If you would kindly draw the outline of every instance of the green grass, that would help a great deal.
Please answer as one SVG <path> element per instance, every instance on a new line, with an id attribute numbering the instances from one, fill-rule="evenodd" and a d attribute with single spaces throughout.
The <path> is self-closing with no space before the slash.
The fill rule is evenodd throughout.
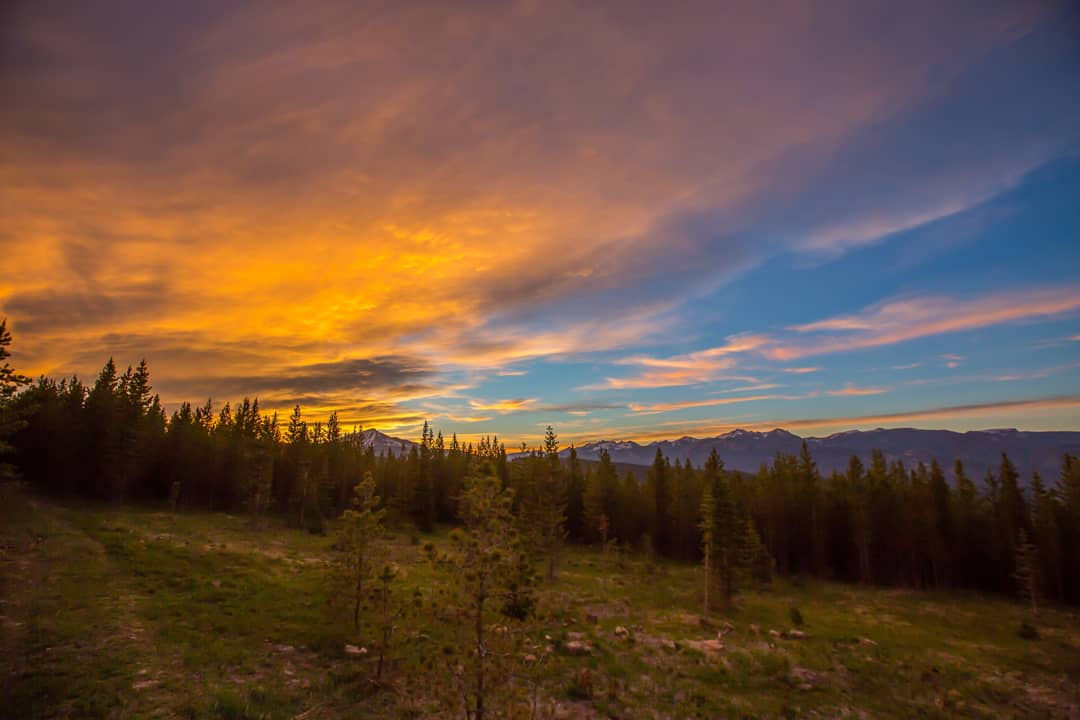
<path id="1" fill-rule="evenodd" d="M 380 690 L 371 684 L 371 660 L 347 657 L 345 643 L 371 645 L 353 631 L 347 610 L 331 603 L 329 567 L 332 539 L 274 526 L 256 532 L 242 516 L 172 513 L 128 507 L 59 505 L 0 486 L 0 617 L 4 663 L 0 718 L 269 718 L 424 717 L 416 698 L 433 676 L 403 669 L 430 658 L 455 638 L 455 630 L 431 620 L 428 610 L 409 619 L 397 680 Z M 539 674 L 539 696 L 566 717 L 1076 717 L 1080 712 L 1080 619 L 1071 609 L 1047 608 L 1035 621 L 1041 639 L 1021 640 L 1016 631 L 1030 613 L 1007 599 L 967 593 L 931 593 L 785 581 L 741 595 L 733 612 L 701 620 L 700 570 L 689 566 L 650 564 L 631 558 L 605 569 L 597 551 L 571 547 L 564 556 L 557 581 L 542 588 L 540 634 L 550 635 L 556 648 L 579 635 L 593 646 L 590 656 L 555 655 Z M 402 531 L 391 550 L 406 573 L 404 582 L 430 599 L 444 581 L 421 560 L 422 550 Z M 793 606 L 801 612 L 806 639 L 789 639 L 769 634 L 791 629 Z M 719 650 L 704 645 L 726 621 L 734 627 Z M 616 637 L 616 626 L 630 628 L 630 638 Z M 445 704 L 428 714 L 447 716 Z"/>

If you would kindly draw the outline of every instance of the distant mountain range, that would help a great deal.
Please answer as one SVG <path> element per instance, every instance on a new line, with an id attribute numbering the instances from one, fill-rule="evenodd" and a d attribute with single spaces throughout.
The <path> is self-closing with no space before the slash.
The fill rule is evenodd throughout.
<path id="1" fill-rule="evenodd" d="M 873 449 L 881 449 L 888 461 L 900 460 L 910 467 L 921 461 L 927 464 L 936 457 L 951 477 L 951 466 L 957 458 L 964 462 L 967 475 L 978 482 L 989 468 L 997 468 L 1003 452 L 1007 453 L 1025 479 L 1035 470 L 1050 482 L 1059 475 L 1063 453 L 1080 454 L 1080 432 L 1026 432 L 1012 429 L 959 432 L 902 428 L 843 432 L 820 438 L 809 437 L 805 439 L 820 470 L 826 474 L 847 469 L 851 455 L 857 455 L 867 465 Z M 658 447 L 668 458 L 690 459 L 694 465 L 702 464 L 714 446 L 728 468 L 755 473 L 762 463 L 769 463 L 777 453 L 798 454 L 803 438 L 780 428 L 765 432 L 737 430 L 712 438 L 685 437 L 642 445 L 632 441 L 603 441 L 586 444 L 577 449 L 579 457 L 595 460 L 604 448 L 614 461 L 644 465 L 652 463 Z"/>
<path id="2" fill-rule="evenodd" d="M 880 448 L 888 461 L 900 460 L 910 467 L 937 457 L 950 478 L 955 459 L 963 460 L 968 476 L 979 482 L 988 469 L 996 469 L 1003 453 L 1007 453 L 1025 480 L 1036 470 L 1049 483 L 1058 477 L 1065 452 L 1080 456 L 1080 432 L 1031 432 L 1008 429 L 959 432 L 903 428 L 843 432 L 819 438 L 810 436 L 805 439 L 821 472 L 844 471 L 852 455 L 856 455 L 868 466 L 872 450 Z M 696 466 L 701 466 L 714 446 L 728 469 L 754 473 L 764 463 L 769 463 L 777 453 L 798 454 L 804 438 L 782 429 L 761 432 L 738 429 L 712 438 L 685 437 L 642 444 L 632 441 L 601 441 L 587 443 L 577 448 L 579 459 L 598 460 L 601 450 L 607 450 L 613 461 L 622 465 L 646 466 L 652 463 L 658 448 L 669 459 L 689 460 Z M 363 432 L 366 443 L 374 444 L 377 454 L 388 448 L 396 453 L 407 452 L 413 442 L 388 436 L 374 429 Z M 565 458 L 570 451 L 566 448 L 559 454 Z"/>

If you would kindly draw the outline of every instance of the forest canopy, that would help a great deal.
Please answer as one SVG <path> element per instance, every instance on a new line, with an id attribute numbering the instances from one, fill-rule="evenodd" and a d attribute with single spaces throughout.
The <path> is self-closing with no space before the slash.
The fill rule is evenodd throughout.
<path id="1" fill-rule="evenodd" d="M 906 465 L 875 450 L 868 465 L 853 456 L 846 472 L 820 473 L 805 442 L 799 456 L 779 454 L 754 475 L 728 471 L 715 453 L 703 467 L 659 453 L 643 475 L 620 474 L 606 452 L 595 463 L 580 461 L 573 447 L 562 457 L 557 435 L 550 427 L 543 447 L 510 458 L 496 436 L 464 444 L 425 425 L 419 442 L 401 451 L 376 453 L 357 427 L 343 429 L 335 413 L 324 419 L 307 418 L 298 405 L 287 419 L 261 410 L 257 399 L 222 405 L 185 403 L 168 416 L 153 391 L 146 362 L 120 372 L 111 358 L 90 386 L 74 377 L 57 381 L 44 377 L 16 393 L 25 379 L 7 380 L 4 410 L 11 459 L 30 485 L 45 493 L 110 501 L 172 502 L 182 508 L 286 515 L 296 526 L 317 532 L 348 509 L 355 486 L 369 473 L 391 521 L 412 524 L 422 532 L 463 522 L 460 500 L 467 476 L 485 469 L 513 492 L 512 513 L 530 528 L 553 576 L 561 543 L 606 543 L 678 561 L 697 562 L 709 551 L 723 602 L 736 590 L 741 577 L 767 577 L 771 572 L 920 588 L 958 587 L 1015 593 L 1017 574 L 1030 573 L 1028 585 L 1047 598 L 1080 603 L 1080 558 L 1065 549 L 1080 546 L 1080 460 L 1064 455 L 1059 476 L 1048 482 L 1035 474 L 1024 483 L 1007 455 L 982 479 L 969 478 L 961 462 Z"/>

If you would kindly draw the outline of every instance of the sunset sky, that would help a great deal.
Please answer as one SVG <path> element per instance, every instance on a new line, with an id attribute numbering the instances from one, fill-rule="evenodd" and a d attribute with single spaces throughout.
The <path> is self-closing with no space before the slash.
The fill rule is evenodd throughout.
<path id="1" fill-rule="evenodd" d="M 111 354 L 122 367 L 146 358 L 164 404 L 258 397 L 262 407 L 287 411 L 298 402 L 312 420 L 337 409 L 344 421 L 412 438 L 425 418 L 444 433 L 532 442 L 552 423 L 566 442 L 605 438 L 655 439 L 778 426 L 806 435 L 882 426 L 1080 430 L 1080 12 L 1066 2 L 385 2 L 235 3 L 215 1 L 177 3 L 7 2 L 0 11 L 0 310 L 14 336 L 12 363 L 26 374 L 93 378 Z"/>

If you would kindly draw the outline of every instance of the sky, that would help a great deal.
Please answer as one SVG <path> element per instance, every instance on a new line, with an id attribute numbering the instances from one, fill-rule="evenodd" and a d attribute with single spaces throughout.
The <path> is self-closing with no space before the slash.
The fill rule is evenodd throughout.
<path id="1" fill-rule="evenodd" d="M 92 379 L 111 355 L 121 367 L 146 359 L 165 406 L 258 397 L 261 407 L 323 419 L 335 409 L 343 422 L 414 438 L 425 419 L 445 434 L 535 444 L 549 423 L 565 442 L 712 436 L 736 428 L 784 427 L 805 436 L 872 427 L 1080 429 L 1080 12 L 1068 2 L 532 2 L 41 2 L 5 3 L 0 16 L 0 310 L 14 336 L 12 363 L 25 374 Z"/>

